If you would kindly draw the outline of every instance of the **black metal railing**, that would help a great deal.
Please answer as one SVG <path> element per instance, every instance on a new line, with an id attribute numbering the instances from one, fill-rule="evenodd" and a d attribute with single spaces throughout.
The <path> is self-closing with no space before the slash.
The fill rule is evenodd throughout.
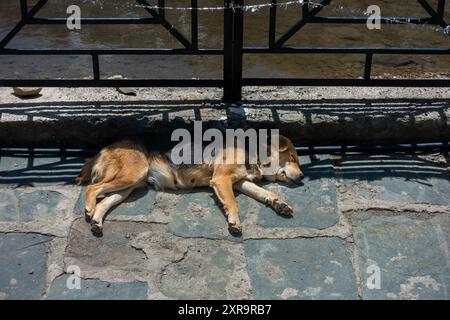
<path id="1" fill-rule="evenodd" d="M 311 5 L 304 1 L 300 18 L 288 31 L 277 38 L 277 0 L 270 0 L 269 33 L 267 46 L 244 46 L 244 0 L 224 0 L 223 5 L 224 17 L 223 48 L 199 48 L 198 39 L 198 0 L 191 0 L 191 34 L 188 38 L 168 20 L 165 14 L 165 0 L 158 0 L 158 8 L 154 8 L 145 0 L 136 0 L 149 17 L 135 18 L 81 18 L 81 24 L 156 24 L 163 26 L 183 47 L 162 49 L 150 48 L 91 49 L 66 48 L 62 49 L 31 49 L 9 48 L 9 44 L 26 25 L 66 24 L 66 18 L 37 18 L 36 14 L 50 1 L 40 0 L 30 9 L 27 0 L 20 0 L 21 19 L 0 42 L 0 55 L 83 55 L 91 56 L 93 79 L 3 79 L 0 74 L 0 86 L 74 87 L 224 87 L 224 100 L 228 102 L 237 102 L 241 100 L 243 86 L 381 86 L 404 87 L 450 87 L 450 80 L 442 79 L 375 79 L 371 77 L 374 55 L 450 55 L 450 48 L 378 48 L 356 47 L 311 47 L 287 46 L 286 43 L 308 23 L 366 24 L 368 17 L 340 17 L 318 16 L 322 9 L 330 4 L 333 0 L 319 0 L 320 5 Z M 215 55 L 223 56 L 223 77 L 218 79 L 102 79 L 100 69 L 99 57 L 103 55 Z M 278 78 L 243 78 L 243 55 L 248 54 L 294 54 L 360 54 L 365 56 L 364 74 L 357 78 Z M 425 0 L 417 0 L 429 16 L 421 17 L 382 17 L 379 21 L 383 24 L 400 24 L 405 23 L 435 25 L 444 28 L 448 27 L 444 16 L 445 0 L 438 0 L 436 10 Z"/>

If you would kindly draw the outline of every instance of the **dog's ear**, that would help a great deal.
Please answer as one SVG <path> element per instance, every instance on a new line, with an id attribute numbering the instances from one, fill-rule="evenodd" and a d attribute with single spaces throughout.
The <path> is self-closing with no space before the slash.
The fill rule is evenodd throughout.
<path id="1" fill-rule="evenodd" d="M 279 152 L 285 152 L 289 147 L 290 140 L 285 137 L 281 135 L 279 137 Z"/>

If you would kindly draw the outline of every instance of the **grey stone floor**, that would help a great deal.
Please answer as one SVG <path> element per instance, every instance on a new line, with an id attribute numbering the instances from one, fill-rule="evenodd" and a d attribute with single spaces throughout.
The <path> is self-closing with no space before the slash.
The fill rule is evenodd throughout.
<path id="1" fill-rule="evenodd" d="M 237 196 L 244 228 L 242 237 L 233 237 L 228 233 L 225 219 L 208 189 L 186 194 L 157 192 L 151 189 L 136 191 L 131 199 L 113 210 L 106 220 L 102 237 L 94 237 L 82 215 L 84 199 L 82 189 L 72 183 L 80 168 L 83 158 L 1 157 L 0 165 L 0 299 L 304 299 L 448 299 L 450 295 L 450 187 L 448 154 L 421 154 L 320 156 L 312 163 L 309 157 L 300 157 L 306 177 L 304 185 L 294 188 L 269 183 L 265 187 L 282 194 L 294 208 L 294 217 L 289 219 L 278 216 L 267 207 L 242 195 Z"/>

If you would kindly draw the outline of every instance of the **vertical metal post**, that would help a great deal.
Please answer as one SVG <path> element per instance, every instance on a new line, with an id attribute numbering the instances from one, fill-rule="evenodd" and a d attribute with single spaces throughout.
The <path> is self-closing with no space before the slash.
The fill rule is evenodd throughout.
<path id="1" fill-rule="evenodd" d="M 191 13 L 191 44 L 193 49 L 198 49 L 198 12 L 197 8 L 198 8 L 197 0 L 191 0 L 191 6 L 193 9 Z"/>
<path id="2" fill-rule="evenodd" d="M 162 19 L 166 18 L 165 17 L 165 0 L 158 0 L 158 5 L 159 9 L 158 12 Z"/>
<path id="3" fill-rule="evenodd" d="M 444 19 L 445 3 L 447 1 L 443 0 L 439 0 L 438 2 L 438 6 L 437 10 L 438 16 L 442 19 Z"/>
<path id="4" fill-rule="evenodd" d="M 223 75 L 224 87 L 223 100 L 227 102 L 232 101 L 232 86 L 233 64 L 233 53 L 232 49 L 233 45 L 233 12 L 231 8 L 232 0 L 224 0 L 224 38 Z"/>
<path id="5" fill-rule="evenodd" d="M 303 19 L 307 18 L 306 17 L 309 13 L 309 3 L 308 5 L 309 0 L 305 0 L 303 4 L 302 5 Z"/>
<path id="6" fill-rule="evenodd" d="M 243 12 L 242 7 L 244 4 L 244 0 L 225 0 L 224 21 L 224 73 L 223 77 L 224 81 L 224 101 L 232 103 L 241 101 L 242 95 L 242 75 L 243 53 Z"/>
<path id="7" fill-rule="evenodd" d="M 370 80 L 371 76 L 372 67 L 373 55 L 372 53 L 368 53 L 366 56 L 365 64 L 364 75 L 364 79 L 366 80 Z"/>
<path id="8" fill-rule="evenodd" d="M 100 73 L 99 60 L 99 56 L 97 54 L 93 54 L 92 56 L 92 60 L 93 72 L 94 80 L 100 80 Z"/>
<path id="9" fill-rule="evenodd" d="M 27 0 L 20 0 L 21 16 L 22 20 L 25 21 L 28 14 L 28 11 Z"/>
<path id="10" fill-rule="evenodd" d="M 277 5 L 277 0 L 272 0 L 271 2 L 270 13 L 269 32 L 269 48 L 273 48 L 275 44 L 276 30 L 276 14 L 277 10 L 276 3 Z"/>
<path id="11" fill-rule="evenodd" d="M 243 37 L 244 27 L 243 23 L 244 13 L 242 7 L 244 4 L 244 0 L 235 0 L 235 5 L 239 6 L 234 9 L 234 32 L 233 51 L 234 49 L 233 60 L 234 69 L 233 76 L 234 74 L 233 83 L 233 102 L 238 102 L 242 100 L 242 86 L 243 64 Z"/>

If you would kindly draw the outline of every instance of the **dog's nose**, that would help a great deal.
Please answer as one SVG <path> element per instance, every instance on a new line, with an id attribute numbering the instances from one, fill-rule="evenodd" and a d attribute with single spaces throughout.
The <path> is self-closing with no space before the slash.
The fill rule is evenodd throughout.
<path id="1" fill-rule="evenodd" d="M 298 175 L 300 176 L 294 181 L 299 184 L 302 180 L 303 180 L 304 176 L 303 174 Z"/>

